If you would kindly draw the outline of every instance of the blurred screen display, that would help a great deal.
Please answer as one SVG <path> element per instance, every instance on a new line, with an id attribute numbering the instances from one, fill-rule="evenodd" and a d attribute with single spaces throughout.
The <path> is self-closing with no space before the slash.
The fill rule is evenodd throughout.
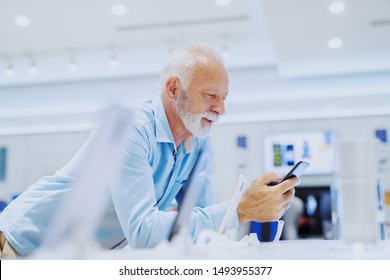
<path id="1" fill-rule="evenodd" d="M 284 174 L 288 172 L 294 164 L 301 160 L 309 162 L 311 164 L 304 174 L 330 174 L 334 172 L 335 156 L 335 151 L 334 134 L 330 131 L 305 131 L 301 132 L 288 132 L 274 133 L 266 135 L 264 139 L 264 166 L 266 171 L 271 170 L 275 172 Z"/>

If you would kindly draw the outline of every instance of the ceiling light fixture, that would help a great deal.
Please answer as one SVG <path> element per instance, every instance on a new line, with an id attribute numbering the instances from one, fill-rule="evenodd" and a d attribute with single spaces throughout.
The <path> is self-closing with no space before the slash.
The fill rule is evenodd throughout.
<path id="1" fill-rule="evenodd" d="M 5 77 L 10 78 L 14 77 L 16 74 L 15 69 L 14 71 L 12 63 L 8 63 L 8 65 L 4 73 Z"/>
<path id="2" fill-rule="evenodd" d="M 78 65 L 77 67 L 76 61 L 74 55 L 71 55 L 68 66 L 67 67 L 68 71 L 71 72 L 76 72 L 78 69 Z"/>
<path id="3" fill-rule="evenodd" d="M 39 73 L 39 71 L 38 67 L 34 66 L 36 65 L 31 65 L 28 70 L 29 75 L 34 76 L 38 75 Z"/>
<path id="4" fill-rule="evenodd" d="M 229 60 L 231 56 L 229 51 L 222 51 L 222 57 L 223 57 L 225 61 Z"/>
<path id="5" fill-rule="evenodd" d="M 76 72 L 78 69 L 77 63 L 76 65 L 75 62 L 71 62 L 69 63 L 67 68 L 69 72 Z"/>
<path id="6" fill-rule="evenodd" d="M 110 61 L 109 65 L 111 69 L 115 69 L 119 68 L 120 64 L 118 60 L 116 58 L 112 58 Z"/>
<path id="7" fill-rule="evenodd" d="M 21 27 L 25 27 L 30 25 L 30 19 L 28 17 L 24 16 L 17 16 L 14 21 L 15 24 Z"/>
<path id="8" fill-rule="evenodd" d="M 112 49 L 111 52 L 111 56 L 109 64 L 109 67 L 114 70 L 115 69 L 119 68 L 120 64 L 118 59 L 117 56 L 116 51 Z"/>
<path id="9" fill-rule="evenodd" d="M 30 66 L 28 70 L 28 74 L 32 76 L 35 76 L 39 74 L 39 70 L 37 66 L 36 67 L 36 63 L 34 59 L 35 58 L 31 58 L 31 62 Z"/>
<path id="10" fill-rule="evenodd" d="M 332 13 L 336 14 L 344 12 L 345 8 L 345 4 L 342 2 L 336 2 L 332 3 L 329 7 L 329 11 Z"/>
<path id="11" fill-rule="evenodd" d="M 229 60 L 231 56 L 228 46 L 228 45 L 226 42 L 224 45 L 223 43 L 221 50 L 221 54 L 224 60 L 225 61 Z"/>
<path id="12" fill-rule="evenodd" d="M 342 47 L 343 45 L 343 43 L 341 39 L 339 38 L 334 38 L 328 41 L 328 47 L 331 49 L 338 49 Z"/>
<path id="13" fill-rule="evenodd" d="M 111 10 L 112 14 L 116 15 L 117 16 L 122 16 L 126 14 L 127 13 L 127 9 L 126 6 L 125 6 L 121 4 L 117 4 L 113 6 L 112 6 Z"/>
<path id="14" fill-rule="evenodd" d="M 8 78 L 10 78 L 14 77 L 16 73 L 15 72 L 12 68 L 7 68 L 5 72 L 5 76 Z"/>
<path id="15" fill-rule="evenodd" d="M 231 2 L 231 0 L 215 0 L 215 3 L 218 5 L 222 6 L 229 5 Z"/>

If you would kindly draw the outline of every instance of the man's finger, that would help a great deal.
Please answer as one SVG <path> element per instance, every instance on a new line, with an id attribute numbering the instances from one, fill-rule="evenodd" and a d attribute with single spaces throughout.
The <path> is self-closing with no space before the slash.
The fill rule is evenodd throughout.
<path id="1" fill-rule="evenodd" d="M 270 182 L 279 180 L 283 178 L 283 176 L 282 174 L 278 174 L 274 172 L 270 171 L 266 173 L 261 177 L 256 180 L 256 183 L 262 185 L 268 185 Z"/>
<path id="2" fill-rule="evenodd" d="M 298 178 L 294 177 L 293 177 L 279 184 L 278 186 L 281 192 L 284 193 L 292 189 L 301 182 L 300 181 Z"/>

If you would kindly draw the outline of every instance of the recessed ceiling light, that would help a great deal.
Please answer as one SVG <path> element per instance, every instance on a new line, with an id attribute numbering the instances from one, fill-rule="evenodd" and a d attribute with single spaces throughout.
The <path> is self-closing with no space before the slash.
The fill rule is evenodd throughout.
<path id="1" fill-rule="evenodd" d="M 328 41 L 328 47 L 331 49 L 337 49 L 342 47 L 343 45 L 343 43 L 341 39 L 337 38 L 334 38 Z"/>
<path id="2" fill-rule="evenodd" d="M 15 24 L 22 27 L 26 27 L 26 26 L 30 25 L 30 19 L 28 17 L 24 16 L 17 16 L 14 21 Z"/>
<path id="3" fill-rule="evenodd" d="M 111 11 L 114 15 L 121 16 L 125 15 L 127 12 L 127 10 L 126 6 L 125 6 L 121 4 L 117 4 L 113 6 L 112 5 Z"/>
<path id="4" fill-rule="evenodd" d="M 216 4 L 221 6 L 228 5 L 231 3 L 231 0 L 215 0 L 215 2 Z"/>
<path id="5" fill-rule="evenodd" d="M 340 13 L 344 12 L 345 8 L 345 4 L 342 2 L 336 2 L 332 3 L 329 7 L 329 11 L 332 13 L 337 14 L 335 13 Z"/>

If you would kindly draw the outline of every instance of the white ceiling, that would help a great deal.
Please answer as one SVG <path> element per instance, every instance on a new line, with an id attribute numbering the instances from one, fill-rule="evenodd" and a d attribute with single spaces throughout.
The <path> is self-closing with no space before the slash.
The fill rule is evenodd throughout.
<path id="1" fill-rule="evenodd" d="M 226 65 L 231 68 L 275 65 L 282 77 L 304 77 L 316 75 L 333 75 L 337 74 L 386 71 L 390 71 L 390 0 L 342 0 L 346 7 L 343 13 L 331 14 L 328 6 L 336 0 L 231 0 L 230 5 L 220 6 L 213 0 L 117 0 L 0 0 L 0 86 L 6 86 L 22 84 L 135 75 L 156 74 L 170 50 L 183 42 L 195 40 L 207 42 L 231 53 Z M 127 6 L 127 15 L 117 17 L 111 13 L 111 6 L 119 3 Z M 29 17 L 31 24 L 25 28 L 15 25 L 14 20 L 19 14 Z M 329 49 L 326 42 L 333 38 L 341 38 L 344 46 L 338 50 Z M 112 56 L 119 58 L 120 67 L 114 70 L 107 67 Z M 78 71 L 70 74 L 66 68 L 71 59 L 78 63 Z M 36 64 L 40 71 L 38 75 L 32 76 L 26 72 L 31 64 Z M 10 78 L 2 74 L 10 65 L 15 71 L 15 76 Z"/>
<path id="2" fill-rule="evenodd" d="M 168 44 L 183 41 L 188 39 L 217 40 L 225 36 L 232 39 L 241 38 L 254 31 L 248 29 L 251 16 L 250 1 L 233 1 L 229 6 L 218 6 L 211 0 L 184 1 L 180 0 L 149 0 L 135 1 L 85 0 L 81 1 L 73 0 L 64 1 L 58 0 L 10 0 L 1 2 L 0 17 L 2 21 L 0 31 L 4 40 L 0 47 L 0 52 L 4 54 L 18 55 L 30 52 L 37 54 L 58 53 L 70 49 L 78 51 L 88 51 L 107 48 L 108 46 L 121 47 L 148 46 L 152 44 Z M 14 24 L 14 18 L 18 15 L 27 15 L 31 20 L 31 25 L 26 28 L 20 28 Z M 122 3 L 127 6 L 128 12 L 123 16 L 116 16 L 111 13 L 111 7 L 117 3 Z"/>
<path id="3" fill-rule="evenodd" d="M 275 61 L 273 51 L 265 29 L 259 1 L 247 0 L 232 0 L 230 5 L 219 6 L 212 0 L 149 0 L 137 1 L 85 0 L 81 1 L 75 0 L 0 0 L 0 60 L 3 72 L 11 63 L 17 74 L 13 77 L 7 78 L 0 74 L 0 85 L 8 85 L 16 83 L 88 78 L 110 76 L 155 73 L 159 70 L 168 53 L 176 46 L 184 42 L 196 40 L 208 42 L 223 50 L 227 50 L 233 55 L 229 63 L 234 66 L 271 64 Z M 122 16 L 116 16 L 111 13 L 112 6 L 119 3 L 126 5 L 128 14 Z M 18 14 L 28 16 L 32 23 L 26 27 L 18 27 L 13 21 Z M 70 59 L 74 59 L 78 63 L 79 71 L 70 75 L 66 69 Z M 26 73 L 29 65 L 35 62 L 40 70 L 39 75 L 31 77 Z M 122 65 L 114 71 L 108 67 L 111 56 L 116 56 Z"/>
<path id="4" fill-rule="evenodd" d="M 264 9 L 269 29 L 269 33 L 278 59 L 278 67 L 282 76 L 296 76 L 329 75 L 367 72 L 386 71 L 390 70 L 390 0 L 341 0 L 345 5 L 345 11 L 337 14 L 329 13 L 329 5 L 339 0 L 323 0 L 319 1 L 305 0 L 264 0 Z M 328 41 L 335 38 L 342 39 L 343 47 L 336 49 L 330 49 L 327 45 Z"/>
<path id="5" fill-rule="evenodd" d="M 29 131 L 48 131 L 80 126 L 83 115 L 88 125 L 92 114 L 104 107 L 113 95 L 123 98 L 129 102 L 142 97 L 147 93 L 156 94 L 156 76 L 169 52 L 176 46 L 191 40 L 205 41 L 230 54 L 226 62 L 230 72 L 230 92 L 227 104 L 229 112 L 222 120 L 228 122 L 265 121 L 287 119 L 320 118 L 390 114 L 390 0 L 231 0 L 230 5 L 218 6 L 211 0 L 9 0 L 0 0 L 0 134 L 25 133 Z M 126 15 L 119 17 L 111 14 L 111 7 L 118 3 L 125 4 L 128 10 Z M 16 26 L 13 21 L 18 14 L 30 17 L 31 24 L 27 27 Z M 342 1 L 345 5 L 344 13 L 334 14 L 329 12 L 329 6 L 336 1 Z M 328 49 L 327 42 L 334 37 L 342 40 L 344 47 L 337 49 Z M 115 54 L 121 66 L 116 69 L 109 68 L 109 61 Z M 32 62 L 39 68 L 39 75 L 29 75 L 28 70 Z M 67 67 L 72 58 L 78 66 L 77 72 L 68 72 Z M 7 77 L 3 74 L 10 65 L 15 71 L 15 77 Z M 66 83 L 83 80 L 83 83 Z M 119 77 L 126 78 L 110 80 Z"/>

